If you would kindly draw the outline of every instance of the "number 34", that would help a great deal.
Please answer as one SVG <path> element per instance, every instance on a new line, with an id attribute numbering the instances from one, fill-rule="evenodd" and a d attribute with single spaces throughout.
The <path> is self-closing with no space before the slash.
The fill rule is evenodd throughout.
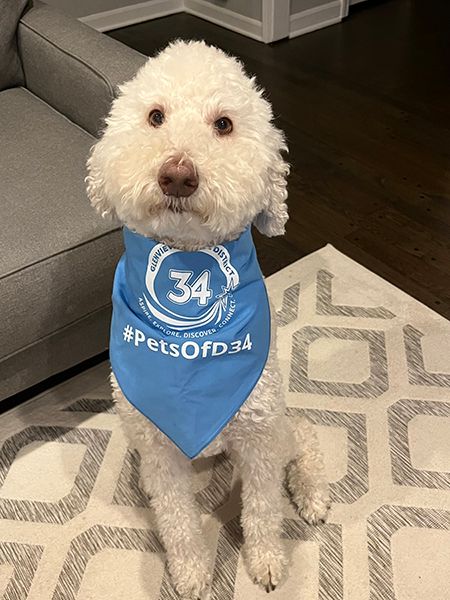
<path id="1" fill-rule="evenodd" d="M 212 295 L 212 291 L 209 287 L 210 279 L 210 271 L 205 270 L 191 283 L 193 275 L 193 271 L 180 271 L 170 270 L 169 275 L 170 279 L 175 280 L 175 290 L 179 292 L 178 294 L 173 291 L 168 292 L 167 297 L 170 301 L 180 304 L 184 304 L 188 302 L 192 299 L 196 299 L 199 305 L 203 306 L 207 305 L 208 300 Z"/>

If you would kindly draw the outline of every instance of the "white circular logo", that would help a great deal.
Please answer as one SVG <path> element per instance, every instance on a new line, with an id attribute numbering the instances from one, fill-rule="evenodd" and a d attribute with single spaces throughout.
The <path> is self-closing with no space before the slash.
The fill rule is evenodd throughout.
<path id="1" fill-rule="evenodd" d="M 184 252 L 171 248 L 164 244 L 156 244 L 149 254 L 145 281 L 148 294 L 143 295 L 148 309 L 154 318 L 175 330 L 180 331 L 220 324 L 229 320 L 234 312 L 233 291 L 239 283 L 239 275 L 231 262 L 228 250 L 221 245 L 195 252 Z"/>

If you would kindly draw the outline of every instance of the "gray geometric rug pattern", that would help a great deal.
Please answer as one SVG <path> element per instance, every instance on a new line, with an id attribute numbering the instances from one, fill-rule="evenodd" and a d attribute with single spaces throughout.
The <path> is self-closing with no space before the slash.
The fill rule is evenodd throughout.
<path id="1" fill-rule="evenodd" d="M 278 322 L 278 345 L 286 395 L 287 415 L 294 420 L 306 415 L 317 430 L 324 454 L 333 505 L 327 524 L 315 528 L 300 520 L 285 496 L 282 538 L 291 559 L 290 576 L 271 595 L 272 600 L 448 600 L 450 596 L 450 324 L 440 316 L 329 246 L 272 275 L 266 282 Z M 0 417 L 0 598 L 6 600 L 176 600 L 148 500 L 139 487 L 139 454 L 126 444 L 108 387 L 108 364 L 103 364 Z M 208 545 L 214 558 L 211 600 L 257 600 L 268 596 L 250 582 L 241 557 L 242 535 L 239 520 L 240 483 L 227 456 L 194 461 L 194 487 Z"/>

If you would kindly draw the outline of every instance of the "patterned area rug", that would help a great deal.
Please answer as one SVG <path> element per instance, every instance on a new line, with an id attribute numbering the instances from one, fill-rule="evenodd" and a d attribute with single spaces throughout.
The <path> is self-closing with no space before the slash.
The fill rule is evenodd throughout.
<path id="1" fill-rule="evenodd" d="M 293 420 L 306 413 L 317 428 L 324 451 L 334 505 L 327 525 L 311 528 L 299 519 L 286 498 L 283 537 L 292 557 L 291 577 L 270 596 L 275 599 L 336 600 L 442 600 L 450 598 L 450 324 L 427 308 L 328 246 L 270 277 L 268 287 L 277 311 L 280 349 L 289 415 Z M 126 446 L 109 393 L 106 363 L 0 417 L 0 596 L 5 600 L 169 600 L 177 597 L 171 587 L 148 502 L 137 486 L 138 455 Z M 196 462 L 196 495 L 215 562 L 212 595 L 213 600 L 255 600 L 268 597 L 250 582 L 240 557 L 239 488 L 229 460 L 220 457 Z"/>

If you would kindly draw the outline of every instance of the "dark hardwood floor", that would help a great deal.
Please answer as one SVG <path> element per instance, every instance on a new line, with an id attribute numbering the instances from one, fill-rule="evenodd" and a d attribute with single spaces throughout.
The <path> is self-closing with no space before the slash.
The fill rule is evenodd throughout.
<path id="1" fill-rule="evenodd" d="M 450 317 L 450 6 L 449 0 L 389 0 L 359 5 L 343 23 L 294 39 L 267 46 L 189 15 L 177 15 L 110 32 L 111 36 L 146 54 L 152 54 L 174 38 L 204 39 L 243 59 L 249 73 L 256 74 L 273 104 L 277 123 L 288 135 L 292 171 L 289 187 L 290 220 L 285 237 L 269 240 L 256 234 L 256 242 L 263 272 L 267 275 L 328 243 L 445 316 Z"/>

